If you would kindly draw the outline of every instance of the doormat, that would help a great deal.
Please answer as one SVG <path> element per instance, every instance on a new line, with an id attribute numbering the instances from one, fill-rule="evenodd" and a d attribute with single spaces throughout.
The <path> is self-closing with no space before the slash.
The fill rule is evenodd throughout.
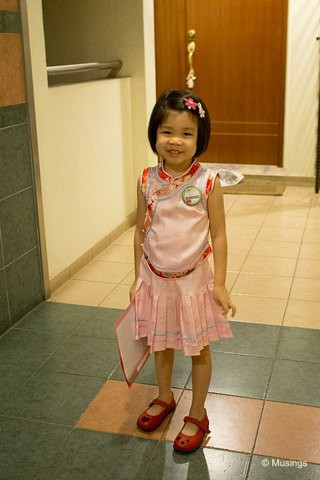
<path id="1" fill-rule="evenodd" d="M 255 176 L 246 175 L 241 182 L 236 185 L 223 187 L 223 193 L 230 194 L 262 195 L 279 196 L 283 195 L 286 185 L 278 180 L 267 180 L 262 177 L 258 178 Z"/>

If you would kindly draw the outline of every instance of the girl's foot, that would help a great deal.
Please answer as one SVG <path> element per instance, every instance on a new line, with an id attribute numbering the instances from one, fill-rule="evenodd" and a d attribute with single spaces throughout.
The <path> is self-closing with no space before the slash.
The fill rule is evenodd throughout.
<path id="1" fill-rule="evenodd" d="M 175 399 L 172 394 L 172 398 L 170 403 L 167 403 L 159 399 L 156 399 L 151 402 L 149 406 L 150 408 L 144 411 L 139 417 L 137 421 L 138 427 L 144 431 L 150 432 L 158 428 L 167 415 L 171 413 L 175 409 L 176 405 Z M 156 406 L 158 408 L 152 408 Z"/>
<path id="2" fill-rule="evenodd" d="M 205 414 L 201 421 L 193 417 L 189 416 L 184 418 L 185 423 L 185 427 L 180 432 L 176 438 L 174 442 L 174 449 L 181 452 L 192 452 L 198 449 L 201 445 L 204 438 L 206 434 L 210 433 L 209 426 L 209 422 L 206 411 Z M 193 424 L 196 428 L 196 433 L 193 435 L 187 435 L 183 432 L 190 428 L 186 424 Z"/>

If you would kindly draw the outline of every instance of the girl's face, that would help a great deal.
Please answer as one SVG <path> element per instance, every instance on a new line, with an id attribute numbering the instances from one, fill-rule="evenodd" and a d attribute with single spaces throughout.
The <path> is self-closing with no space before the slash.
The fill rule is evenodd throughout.
<path id="1" fill-rule="evenodd" d="M 164 160 L 166 171 L 173 176 L 178 175 L 188 170 L 192 162 L 197 146 L 197 139 L 198 127 L 196 118 L 191 114 L 186 111 L 182 112 L 173 110 L 169 110 L 157 132 L 156 150 L 159 156 Z"/>

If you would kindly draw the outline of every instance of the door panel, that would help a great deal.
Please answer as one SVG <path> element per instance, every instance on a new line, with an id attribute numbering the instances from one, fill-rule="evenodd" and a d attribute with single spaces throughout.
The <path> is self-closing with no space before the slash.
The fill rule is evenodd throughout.
<path id="1" fill-rule="evenodd" d="M 156 11 L 157 77 L 157 89 L 159 93 L 164 87 L 185 88 L 185 78 L 188 72 L 187 53 L 187 33 L 189 29 L 195 29 L 196 33 L 193 63 L 196 78 L 193 90 L 203 97 L 209 109 L 212 122 L 212 137 L 208 152 L 200 158 L 204 162 L 225 163 L 282 165 L 286 32 L 287 0 L 210 0 L 201 0 L 201 9 L 197 0 L 155 0 Z M 165 36 L 167 53 L 163 51 L 161 41 Z M 167 2 L 171 7 L 170 15 L 165 15 L 168 11 L 164 6 Z M 167 72 L 163 73 L 165 61 Z"/>

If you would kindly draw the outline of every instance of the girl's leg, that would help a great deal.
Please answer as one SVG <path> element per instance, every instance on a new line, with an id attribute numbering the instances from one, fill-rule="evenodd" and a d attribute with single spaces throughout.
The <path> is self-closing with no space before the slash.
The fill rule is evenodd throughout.
<path id="1" fill-rule="evenodd" d="M 156 373 L 159 390 L 159 394 L 158 398 L 166 403 L 170 404 L 172 399 L 171 385 L 172 375 L 174 360 L 174 349 L 168 349 L 159 352 L 155 352 L 155 361 Z M 147 412 L 151 415 L 158 415 L 163 411 L 163 407 L 159 405 L 154 405 L 149 408 Z"/>
<path id="2" fill-rule="evenodd" d="M 200 355 L 192 357 L 192 383 L 193 387 L 192 402 L 189 415 L 199 420 L 202 420 L 205 414 L 205 402 L 208 392 L 211 379 L 212 370 L 212 366 L 210 346 L 208 345 L 202 349 Z M 182 431 L 186 435 L 192 436 L 196 434 L 198 430 L 197 426 L 187 421 Z"/>

